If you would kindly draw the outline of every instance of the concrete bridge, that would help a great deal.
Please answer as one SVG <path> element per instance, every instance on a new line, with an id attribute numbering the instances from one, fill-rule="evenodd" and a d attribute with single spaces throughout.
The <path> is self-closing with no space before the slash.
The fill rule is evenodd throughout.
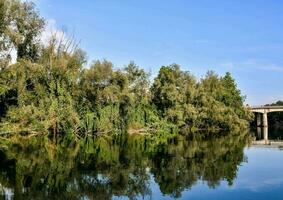
<path id="1" fill-rule="evenodd" d="M 271 140 L 269 138 L 269 134 L 268 127 L 257 127 L 255 134 L 254 141 L 253 139 L 252 144 L 257 146 L 264 147 L 270 147 L 279 148 L 283 148 L 283 140 L 277 140 L 279 139 Z"/>
<path id="2" fill-rule="evenodd" d="M 251 112 L 253 112 L 257 114 L 257 126 L 269 127 L 268 126 L 268 118 L 267 114 L 271 112 L 283 112 L 283 106 L 260 106 L 256 107 L 252 107 L 248 108 Z"/>

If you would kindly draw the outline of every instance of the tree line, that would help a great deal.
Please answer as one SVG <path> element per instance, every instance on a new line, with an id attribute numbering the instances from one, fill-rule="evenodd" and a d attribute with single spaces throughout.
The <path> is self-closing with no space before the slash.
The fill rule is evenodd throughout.
<path id="1" fill-rule="evenodd" d="M 98 60 L 87 66 L 86 53 L 78 47 L 74 41 L 70 40 L 57 39 L 56 34 L 50 38 L 48 44 L 43 44 L 40 39 L 41 34 L 45 27 L 45 22 L 36 9 L 33 3 L 16 0 L 0 0 L 0 123 L 1 137 L 10 137 L 19 136 L 30 137 L 34 135 L 43 134 L 51 137 L 62 136 L 76 136 L 77 139 L 101 134 L 121 132 L 156 132 L 169 133 L 182 131 L 186 132 L 193 129 L 223 129 L 228 130 L 246 128 L 251 117 L 251 113 L 243 106 L 244 99 L 234 80 L 229 72 L 222 77 L 211 71 L 199 80 L 189 72 L 182 70 L 180 66 L 176 64 L 161 67 L 157 76 L 152 80 L 150 74 L 133 62 L 121 68 L 114 68 L 112 63 L 107 60 Z M 16 62 L 11 65 L 12 53 L 16 52 Z"/>

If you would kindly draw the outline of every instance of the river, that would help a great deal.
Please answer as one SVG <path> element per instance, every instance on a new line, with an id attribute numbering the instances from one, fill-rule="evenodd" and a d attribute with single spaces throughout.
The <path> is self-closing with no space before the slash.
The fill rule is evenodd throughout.
<path id="1" fill-rule="evenodd" d="M 254 139 L 255 133 L 200 133 L 184 136 L 180 135 L 167 137 L 158 136 L 152 137 L 118 135 L 113 137 L 105 136 L 94 139 L 89 138 L 81 141 L 75 142 L 68 140 L 52 142 L 46 139 L 33 139 L 26 141 L 3 142 L 0 146 L 0 198 L 7 199 L 158 199 L 274 199 L 282 199 L 283 193 L 283 152 L 280 145 L 254 145 Z M 280 135 L 277 128 L 277 133 L 269 133 L 278 139 Z"/>

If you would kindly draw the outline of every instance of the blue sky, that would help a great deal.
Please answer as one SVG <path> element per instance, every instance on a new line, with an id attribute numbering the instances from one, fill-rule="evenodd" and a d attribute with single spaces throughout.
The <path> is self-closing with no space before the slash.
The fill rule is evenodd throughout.
<path id="1" fill-rule="evenodd" d="M 81 48 L 87 52 L 89 60 L 102 59 L 110 59 L 116 67 L 122 67 L 132 60 L 145 69 L 156 75 L 160 66 L 175 63 L 180 64 L 183 70 L 188 70 L 200 78 L 209 70 L 213 70 L 221 75 L 228 71 L 232 73 L 243 95 L 247 96 L 246 102 L 252 105 L 259 105 L 283 99 L 283 0 L 230 0 L 146 0 L 80 0 L 36 0 L 39 11 L 56 29 L 62 29 L 75 36 L 80 42 Z"/>

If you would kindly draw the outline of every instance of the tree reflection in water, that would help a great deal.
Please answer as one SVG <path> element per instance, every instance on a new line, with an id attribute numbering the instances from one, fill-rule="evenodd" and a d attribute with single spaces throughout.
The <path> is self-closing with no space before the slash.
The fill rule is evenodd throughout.
<path id="1" fill-rule="evenodd" d="M 94 139 L 89 138 L 76 143 L 66 140 L 55 144 L 44 138 L 10 143 L 6 142 L 1 142 L 0 161 L 0 195 L 5 196 L 11 195 L 16 199 L 110 199 L 116 196 L 134 199 L 138 197 L 150 197 L 152 193 L 151 181 L 157 183 L 162 193 L 176 198 L 181 197 L 182 191 L 189 189 L 200 180 L 205 181 L 209 187 L 217 187 L 223 179 L 231 186 L 237 175 L 238 166 L 245 160 L 243 151 L 249 138 L 247 133 L 231 133 L 220 136 L 200 133 L 187 136 L 178 135 L 167 138 L 161 137 L 127 136 L 123 135 L 112 137 L 105 136 Z"/>

